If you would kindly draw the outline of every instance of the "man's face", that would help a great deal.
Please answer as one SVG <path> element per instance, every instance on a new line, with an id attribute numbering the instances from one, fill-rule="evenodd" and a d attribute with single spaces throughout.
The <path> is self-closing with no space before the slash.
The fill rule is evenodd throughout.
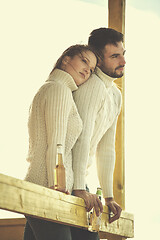
<path id="1" fill-rule="evenodd" d="M 117 46 L 111 44 L 107 44 L 104 49 L 103 54 L 104 52 L 104 58 L 98 64 L 99 67 L 103 72 L 111 77 L 115 78 L 119 78 L 123 76 L 124 72 L 124 67 L 126 62 L 125 61 L 125 56 L 124 58 L 125 51 L 123 47 L 123 43 L 121 42 L 117 42 Z"/>

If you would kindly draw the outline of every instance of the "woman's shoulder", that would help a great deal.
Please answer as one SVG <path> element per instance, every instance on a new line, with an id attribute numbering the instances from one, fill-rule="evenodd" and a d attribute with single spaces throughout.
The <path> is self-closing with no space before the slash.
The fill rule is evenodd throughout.
<path id="1" fill-rule="evenodd" d="M 59 83 L 60 82 L 46 82 L 46 83 L 42 85 L 35 95 L 34 100 L 33 98 L 34 103 L 36 101 L 40 102 L 38 101 L 42 102 L 41 103 L 45 101 L 51 101 L 49 100 L 55 101 L 59 99 L 71 102 L 73 99 L 71 90 L 64 85 Z"/>
<path id="2" fill-rule="evenodd" d="M 61 82 L 51 81 L 53 82 L 46 82 L 39 90 L 39 92 L 43 92 L 44 95 L 49 94 L 56 94 L 54 93 L 59 94 L 57 93 L 61 94 L 63 93 L 63 94 L 65 93 L 71 95 L 71 91 L 68 87 L 63 84 L 59 83 Z"/>

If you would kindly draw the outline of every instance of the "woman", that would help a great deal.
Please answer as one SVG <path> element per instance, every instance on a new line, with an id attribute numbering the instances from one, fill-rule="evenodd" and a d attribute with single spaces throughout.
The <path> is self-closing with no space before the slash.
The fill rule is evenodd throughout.
<path id="1" fill-rule="evenodd" d="M 67 49 L 58 60 L 55 66 L 50 74 L 48 79 L 44 85 L 40 89 L 35 96 L 32 103 L 28 124 L 29 134 L 29 151 L 27 159 L 30 163 L 30 165 L 25 180 L 50 188 L 54 188 L 54 170 L 56 163 L 56 148 L 57 144 L 61 144 L 63 147 L 64 164 L 66 172 L 66 186 L 67 192 L 71 193 L 73 185 L 72 156 L 72 149 L 82 130 L 82 122 L 72 96 L 72 92 L 78 89 L 78 86 L 86 82 L 94 70 L 97 62 L 97 59 L 91 48 L 85 45 L 74 45 Z M 38 219 L 27 217 L 27 221 L 24 236 L 24 240 L 29 240 L 36 239 L 40 240 L 59 239 L 67 240 L 71 239 L 70 227 L 58 224 L 49 222 Z"/>

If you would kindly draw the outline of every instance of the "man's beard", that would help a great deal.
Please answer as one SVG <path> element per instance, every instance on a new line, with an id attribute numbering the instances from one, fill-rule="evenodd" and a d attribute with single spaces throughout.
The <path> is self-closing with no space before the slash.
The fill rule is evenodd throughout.
<path id="1" fill-rule="evenodd" d="M 117 74 L 115 70 L 114 72 L 110 72 L 106 73 L 107 75 L 113 78 L 120 78 L 124 75 L 123 71 L 121 74 Z"/>
<path id="2" fill-rule="evenodd" d="M 112 71 L 108 69 L 101 69 L 105 74 L 113 78 L 121 78 L 124 74 L 122 71 L 119 75 L 116 71 L 118 69 L 123 67 L 125 66 L 120 66 L 116 68 L 114 69 L 116 70 Z"/>

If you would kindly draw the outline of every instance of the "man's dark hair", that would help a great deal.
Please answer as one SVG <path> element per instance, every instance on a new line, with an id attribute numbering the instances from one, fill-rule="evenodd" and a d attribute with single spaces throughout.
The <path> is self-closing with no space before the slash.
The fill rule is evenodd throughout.
<path id="1" fill-rule="evenodd" d="M 94 48 L 97 52 L 99 56 L 99 57 L 103 57 L 103 50 L 106 44 L 112 44 L 116 46 L 118 42 L 123 42 L 123 35 L 122 33 L 110 28 L 98 28 L 100 29 L 96 29 L 91 32 L 88 41 L 88 45 L 89 45 Z"/>

